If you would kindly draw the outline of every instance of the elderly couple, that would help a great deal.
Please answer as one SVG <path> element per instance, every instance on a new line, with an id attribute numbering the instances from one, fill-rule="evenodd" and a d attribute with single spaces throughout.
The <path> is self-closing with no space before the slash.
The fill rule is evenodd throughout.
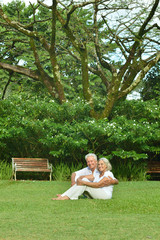
<path id="1" fill-rule="evenodd" d="M 98 164 L 98 171 L 97 168 L 97 157 L 94 153 L 90 153 L 85 156 L 85 157 L 87 164 L 88 167 L 82 169 L 73 173 L 72 172 L 71 181 L 71 187 L 67 191 L 62 194 L 57 194 L 57 198 L 52 198 L 52 200 L 77 200 L 79 196 L 83 194 L 84 193 L 88 197 L 94 199 L 111 199 L 112 197 L 113 186 L 114 184 L 118 184 L 118 180 L 116 179 L 111 171 L 112 167 L 109 161 L 105 158 L 103 158 L 99 159 Z"/>

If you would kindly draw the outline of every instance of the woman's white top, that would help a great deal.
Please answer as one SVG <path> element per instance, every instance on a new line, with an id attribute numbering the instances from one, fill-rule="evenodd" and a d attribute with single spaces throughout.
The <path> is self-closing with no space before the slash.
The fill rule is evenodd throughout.
<path id="1" fill-rule="evenodd" d="M 93 182 L 98 182 L 104 178 L 105 177 L 111 177 L 112 179 L 116 179 L 115 178 L 112 172 L 108 170 L 108 172 L 107 170 L 101 178 L 100 175 L 101 174 L 96 174 L 96 175 Z M 112 193 L 113 189 L 113 185 L 109 185 L 111 186 L 102 187 L 103 190 L 108 193 L 108 192 Z"/>

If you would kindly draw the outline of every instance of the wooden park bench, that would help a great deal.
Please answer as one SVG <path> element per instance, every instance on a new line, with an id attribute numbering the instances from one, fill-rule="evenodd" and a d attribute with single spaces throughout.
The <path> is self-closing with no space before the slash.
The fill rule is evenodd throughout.
<path id="1" fill-rule="evenodd" d="M 148 164 L 147 174 L 151 174 L 152 175 L 153 174 L 159 176 L 160 176 L 159 173 L 160 175 L 160 161 L 149 161 Z"/>
<path id="2" fill-rule="evenodd" d="M 52 164 L 49 163 L 48 159 L 42 158 L 12 158 L 12 178 L 14 178 L 16 182 L 17 177 L 16 176 L 17 171 L 18 172 L 46 172 L 50 173 L 50 182 L 52 179 Z"/>

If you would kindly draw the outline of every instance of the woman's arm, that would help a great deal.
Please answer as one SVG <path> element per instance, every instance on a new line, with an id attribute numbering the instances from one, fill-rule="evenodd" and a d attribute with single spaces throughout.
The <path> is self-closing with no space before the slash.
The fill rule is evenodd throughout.
<path id="1" fill-rule="evenodd" d="M 94 188 L 98 188 L 106 186 L 106 180 L 108 179 L 109 181 L 109 178 L 108 177 L 104 177 L 103 179 L 98 182 L 88 182 L 83 180 L 79 178 L 78 180 L 77 178 L 77 185 L 84 185 Z M 111 185 L 110 183 L 109 185 Z"/>
<path id="2" fill-rule="evenodd" d="M 113 177 L 108 176 L 104 182 L 103 184 L 105 185 L 103 186 L 116 185 L 120 182 L 115 178 L 111 178 Z"/>

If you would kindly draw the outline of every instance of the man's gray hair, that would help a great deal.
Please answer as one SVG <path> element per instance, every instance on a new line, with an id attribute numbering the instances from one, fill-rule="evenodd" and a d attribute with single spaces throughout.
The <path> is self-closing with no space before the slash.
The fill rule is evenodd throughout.
<path id="1" fill-rule="evenodd" d="M 87 161 L 87 158 L 91 156 L 94 157 L 95 161 L 97 161 L 97 157 L 94 153 L 90 153 L 85 156 L 85 160 Z"/>
<path id="2" fill-rule="evenodd" d="M 104 158 L 100 158 L 99 161 L 102 160 L 105 164 L 107 168 L 107 170 L 112 170 L 112 166 L 108 159 Z"/>

